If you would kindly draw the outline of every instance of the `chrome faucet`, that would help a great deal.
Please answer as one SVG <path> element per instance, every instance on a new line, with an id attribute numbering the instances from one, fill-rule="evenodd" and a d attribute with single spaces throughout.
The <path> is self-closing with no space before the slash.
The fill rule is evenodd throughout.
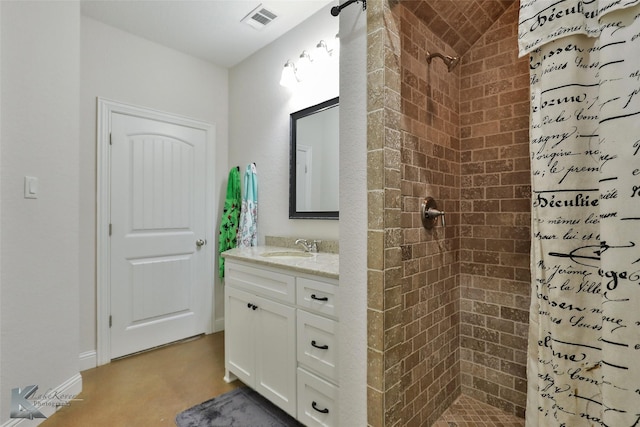
<path id="1" fill-rule="evenodd" d="M 315 240 L 314 239 L 312 243 L 310 243 L 305 239 L 298 239 L 295 241 L 295 245 L 300 244 L 304 247 L 306 253 L 307 252 L 314 253 L 318 253 L 318 249 L 317 244 L 321 242 L 320 240 Z"/>

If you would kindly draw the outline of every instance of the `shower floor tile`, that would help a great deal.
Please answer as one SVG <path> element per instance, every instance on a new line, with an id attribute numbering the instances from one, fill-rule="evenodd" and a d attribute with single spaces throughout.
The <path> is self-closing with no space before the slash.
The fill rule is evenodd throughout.
<path id="1" fill-rule="evenodd" d="M 462 394 L 443 414 L 440 418 L 432 427 L 524 427 L 524 419 L 508 414 L 499 409 L 478 401 Z"/>

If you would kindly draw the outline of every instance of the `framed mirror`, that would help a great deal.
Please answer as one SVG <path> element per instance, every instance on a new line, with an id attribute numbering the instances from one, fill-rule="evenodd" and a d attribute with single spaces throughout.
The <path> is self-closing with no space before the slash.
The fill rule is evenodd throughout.
<path id="1" fill-rule="evenodd" d="M 339 219 L 339 97 L 324 102 L 290 114 L 290 174 L 289 197 L 289 219 Z"/>

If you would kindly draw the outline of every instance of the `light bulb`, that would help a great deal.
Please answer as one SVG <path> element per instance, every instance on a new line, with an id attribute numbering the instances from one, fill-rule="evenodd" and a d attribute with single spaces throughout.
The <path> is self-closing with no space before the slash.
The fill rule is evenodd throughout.
<path id="1" fill-rule="evenodd" d="M 315 58 L 319 61 L 323 61 L 329 59 L 331 55 L 331 52 L 328 47 L 325 41 L 324 40 L 320 40 L 320 41 L 317 45 L 314 52 L 314 58 Z"/>
<path id="2" fill-rule="evenodd" d="M 335 38 L 332 44 L 332 56 L 336 58 L 339 58 L 340 50 L 340 41 L 339 34 L 336 34 Z"/>
<path id="3" fill-rule="evenodd" d="M 299 81 L 296 74 L 296 70 L 295 66 L 291 61 L 287 61 L 287 63 L 285 64 L 281 75 L 280 84 L 282 86 L 290 88 L 296 85 Z"/>
<path id="4" fill-rule="evenodd" d="M 299 59 L 297 63 L 297 75 L 300 82 L 308 78 L 310 72 L 312 60 L 310 56 L 306 50 L 301 53 L 301 54 Z"/>

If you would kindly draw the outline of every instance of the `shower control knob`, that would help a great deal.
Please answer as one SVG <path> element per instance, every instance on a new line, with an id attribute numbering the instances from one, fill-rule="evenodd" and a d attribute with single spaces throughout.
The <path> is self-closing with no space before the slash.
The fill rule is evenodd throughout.
<path id="1" fill-rule="evenodd" d="M 428 197 L 424 199 L 421 205 L 421 217 L 422 223 L 425 229 L 429 230 L 433 228 L 437 221 L 440 216 L 442 219 L 442 226 L 445 227 L 445 212 L 437 209 L 437 205 L 435 201 L 432 197 Z"/>
<path id="2" fill-rule="evenodd" d="M 426 217 L 435 221 L 436 221 L 438 217 L 442 217 L 442 226 L 445 226 L 445 212 L 437 210 L 438 209 L 429 208 L 425 213 Z"/>

